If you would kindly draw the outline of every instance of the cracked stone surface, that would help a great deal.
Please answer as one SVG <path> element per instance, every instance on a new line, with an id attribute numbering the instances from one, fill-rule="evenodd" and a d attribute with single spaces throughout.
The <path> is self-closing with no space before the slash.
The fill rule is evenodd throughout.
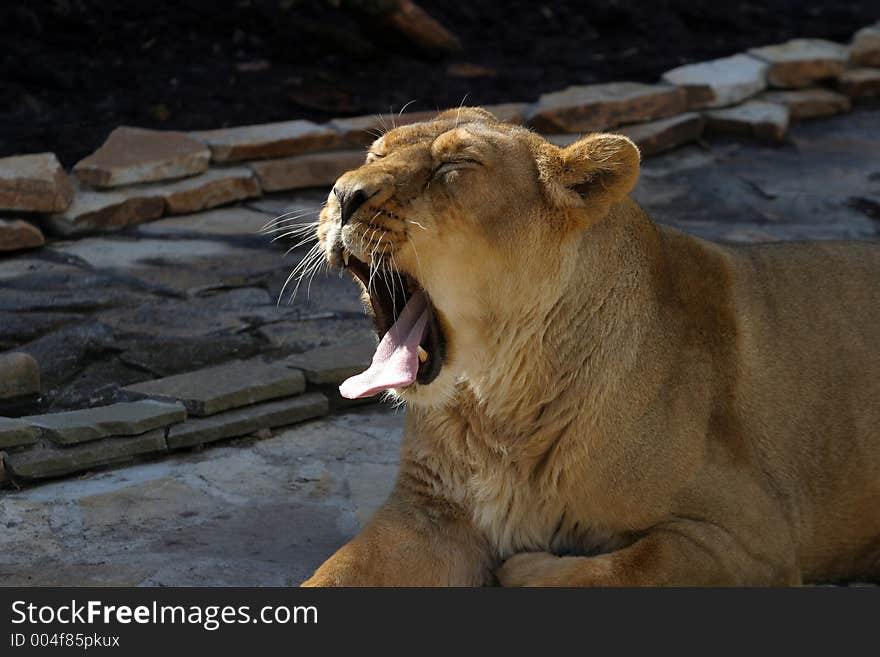
<path id="1" fill-rule="evenodd" d="M 377 409 L 307 422 L 263 440 L 249 440 L 192 453 L 178 453 L 162 460 L 99 473 L 81 479 L 63 480 L 0 495 L 0 576 L 5 585 L 132 585 L 155 586 L 194 585 L 229 586 L 233 585 L 290 586 L 305 580 L 327 555 L 355 534 L 389 492 L 394 482 L 396 456 L 401 438 L 403 415 Z"/>

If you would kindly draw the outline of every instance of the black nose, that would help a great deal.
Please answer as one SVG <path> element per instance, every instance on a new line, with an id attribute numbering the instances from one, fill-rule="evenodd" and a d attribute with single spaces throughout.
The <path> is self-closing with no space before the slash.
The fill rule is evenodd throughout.
<path id="1" fill-rule="evenodd" d="M 341 212 L 341 225 L 344 227 L 351 217 L 365 202 L 369 198 L 366 192 L 360 188 L 346 188 L 334 187 L 333 191 L 340 204 Z"/>

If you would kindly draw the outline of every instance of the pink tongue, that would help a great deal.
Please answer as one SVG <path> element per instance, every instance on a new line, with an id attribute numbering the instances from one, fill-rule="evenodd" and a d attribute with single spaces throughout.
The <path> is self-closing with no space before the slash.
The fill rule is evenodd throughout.
<path id="1" fill-rule="evenodd" d="M 391 388 L 408 386 L 416 380 L 419 365 L 418 354 L 418 347 L 426 331 L 430 312 L 424 293 L 420 291 L 412 295 L 397 320 L 380 342 L 373 357 L 370 367 L 364 372 L 348 379 L 342 383 L 339 389 L 342 396 L 351 399 L 366 397 Z"/>

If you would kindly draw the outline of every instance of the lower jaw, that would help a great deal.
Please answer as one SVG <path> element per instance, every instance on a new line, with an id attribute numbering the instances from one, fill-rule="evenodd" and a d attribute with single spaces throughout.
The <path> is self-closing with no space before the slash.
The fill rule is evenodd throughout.
<path id="1" fill-rule="evenodd" d="M 442 368 L 446 350 L 446 342 L 435 309 L 431 306 L 431 316 L 426 334 L 421 345 L 427 353 L 427 359 L 420 363 L 416 380 L 419 385 L 428 385 L 436 379 Z"/>

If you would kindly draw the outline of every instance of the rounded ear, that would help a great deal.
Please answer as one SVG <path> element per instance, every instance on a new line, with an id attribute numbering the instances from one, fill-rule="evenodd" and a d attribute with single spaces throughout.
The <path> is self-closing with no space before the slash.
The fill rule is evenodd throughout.
<path id="1" fill-rule="evenodd" d="M 455 109 L 449 109 L 442 112 L 436 117 L 436 121 L 445 119 L 452 120 L 460 123 L 479 122 L 494 124 L 499 122 L 497 118 L 490 112 L 480 107 L 463 107 Z"/>
<path id="2" fill-rule="evenodd" d="M 611 206 L 623 199 L 633 188 L 638 180 L 640 156 L 639 150 L 631 140 L 622 135 L 601 133 L 589 135 L 562 149 L 547 144 L 553 151 L 542 150 L 537 159 L 539 173 L 551 202 L 562 207 L 581 208 L 586 211 L 591 223 L 597 221 L 606 215 Z"/>

